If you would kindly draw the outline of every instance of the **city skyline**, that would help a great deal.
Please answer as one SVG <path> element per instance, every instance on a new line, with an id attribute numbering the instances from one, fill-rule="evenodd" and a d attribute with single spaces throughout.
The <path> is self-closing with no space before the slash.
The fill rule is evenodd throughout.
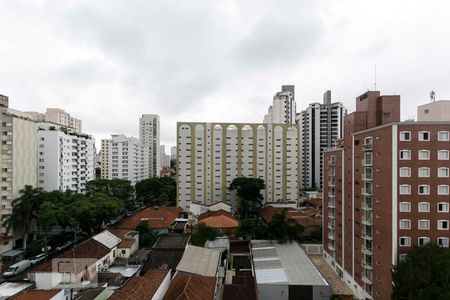
<path id="1" fill-rule="evenodd" d="M 143 113 L 159 114 L 161 118 L 161 143 L 169 147 L 175 144 L 176 121 L 259 122 L 280 85 L 291 84 L 296 86 L 297 111 L 304 110 L 310 102 L 320 102 L 321 96 L 328 89 L 333 91 L 334 99 L 343 103 L 350 111 L 354 109 L 352 98 L 362 90 L 374 89 L 375 64 L 377 71 L 377 89 L 389 94 L 400 94 L 407 104 L 400 119 L 416 118 L 414 107 L 427 102 L 430 89 L 436 90 L 436 99 L 450 99 L 450 88 L 444 85 L 450 69 L 447 61 L 439 60 L 450 50 L 444 39 L 449 27 L 445 2 L 422 5 L 418 2 L 409 2 L 407 6 L 380 1 L 372 4 L 348 1 L 343 4 L 331 4 L 320 1 L 292 2 L 281 6 L 272 1 L 261 3 L 208 3 L 175 6 L 171 3 L 141 3 L 135 6 L 124 6 L 117 2 L 109 7 L 81 1 L 50 4 L 46 1 L 3 1 L 0 5 L 5 26 L 0 31 L 2 46 L 0 61 L 3 71 L 0 77 L 0 93 L 10 97 L 10 107 L 20 110 L 42 111 L 49 106 L 62 108 L 83 121 L 83 131 L 94 134 L 98 148 L 99 141 L 113 133 L 137 136 L 135 119 Z M 427 20 L 427 26 L 423 26 L 416 20 Z M 240 110 L 228 110 L 238 106 Z M 163 15 L 170 10 L 171 16 Z M 185 36 L 194 36 L 192 41 Z"/>

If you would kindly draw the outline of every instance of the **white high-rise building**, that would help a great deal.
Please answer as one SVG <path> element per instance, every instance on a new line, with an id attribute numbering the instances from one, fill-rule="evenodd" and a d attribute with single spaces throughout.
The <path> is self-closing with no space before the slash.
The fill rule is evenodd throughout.
<path id="1" fill-rule="evenodd" d="M 152 177 L 159 177 L 161 168 L 160 153 L 160 125 L 159 116 L 155 114 L 143 114 L 139 121 L 139 139 L 144 150 L 144 158 L 145 178 Z"/>
<path id="2" fill-rule="evenodd" d="M 91 135 L 77 133 L 70 128 L 50 123 L 39 123 L 37 132 L 38 138 L 38 186 L 42 188 L 46 191 L 52 191 L 54 190 L 65 191 L 69 190 L 81 193 L 85 191 L 85 185 L 87 182 L 95 179 L 95 158 L 96 154 L 95 147 L 95 142 Z"/>
<path id="3" fill-rule="evenodd" d="M 295 124 L 296 113 L 295 92 L 295 85 L 282 85 L 282 91 L 276 93 L 273 99 L 273 105 L 269 107 L 268 112 L 264 117 L 263 123 L 288 124 Z"/>
<path id="4" fill-rule="evenodd" d="M 165 145 L 161 145 L 160 148 L 160 154 L 161 168 L 171 167 L 170 166 L 170 162 L 171 156 L 166 154 L 165 149 Z"/>
<path id="5" fill-rule="evenodd" d="M 176 160 L 177 153 L 177 149 L 176 146 L 172 146 L 171 149 L 171 160 Z"/>
<path id="6" fill-rule="evenodd" d="M 119 135 L 112 135 L 110 139 L 102 139 L 101 144 L 101 149 L 100 153 L 101 159 L 101 179 L 123 179 L 128 180 L 133 184 L 137 183 L 145 178 L 145 174 L 143 154 L 143 150 L 139 141 L 137 138 L 121 134 Z"/>
<path id="7" fill-rule="evenodd" d="M 1 181 L 0 218 L 3 220 L 12 213 L 12 201 L 20 196 L 19 191 L 27 185 L 37 187 L 37 172 L 38 168 L 37 163 L 37 123 L 31 120 L 28 114 L 8 108 L 0 108 L 0 118 L 2 146 L 0 152 L 0 173 Z M 19 232 L 8 232 L 2 221 L 0 224 L 0 253 L 11 249 L 16 245 L 21 243 L 22 238 Z"/>
<path id="8" fill-rule="evenodd" d="M 299 158 L 300 147 L 299 128 L 298 124 L 265 124 L 200 123 L 178 122 L 177 127 L 177 145 L 178 149 L 177 162 L 177 170 L 178 206 L 188 211 L 191 203 L 196 202 L 207 204 L 211 204 L 223 201 L 235 208 L 235 194 L 230 192 L 228 188 L 233 179 L 240 176 L 260 178 L 265 181 L 266 188 L 262 193 L 266 202 L 291 201 L 298 201 L 300 168 Z"/>
<path id="9" fill-rule="evenodd" d="M 343 137 L 343 123 L 344 117 L 348 112 L 341 102 L 331 103 L 331 91 L 328 90 L 323 97 L 323 104 L 317 103 L 312 103 L 304 110 L 297 115 L 297 121 L 301 129 L 301 145 L 302 143 L 301 160 L 302 169 L 301 176 L 301 187 L 305 189 L 314 186 L 322 190 L 323 182 L 323 151 L 335 145 L 335 141 Z"/>
<path id="10" fill-rule="evenodd" d="M 33 120 L 39 122 L 48 122 L 57 124 L 69 128 L 73 129 L 77 133 L 81 133 L 82 128 L 82 124 L 81 120 L 73 117 L 68 113 L 61 109 L 57 108 L 47 108 L 46 113 L 32 112 L 25 112 L 30 115 Z"/>

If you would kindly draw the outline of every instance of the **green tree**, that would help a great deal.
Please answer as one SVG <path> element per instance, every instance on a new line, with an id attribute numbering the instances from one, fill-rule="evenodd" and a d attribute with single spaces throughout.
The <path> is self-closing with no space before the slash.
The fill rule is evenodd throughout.
<path id="1" fill-rule="evenodd" d="M 239 198 L 238 208 L 237 211 L 241 218 L 247 219 L 251 215 L 256 215 L 258 210 L 262 204 L 263 197 L 260 191 L 265 188 L 264 180 L 258 178 L 236 177 L 231 183 L 229 189 L 230 191 L 237 190 L 237 195 Z"/>
<path id="2" fill-rule="evenodd" d="M 130 208 L 133 206 L 134 193 L 135 191 L 130 181 L 121 179 L 114 179 L 110 180 L 104 179 L 100 179 L 98 180 L 94 180 L 87 182 L 85 187 L 87 195 L 93 195 L 100 192 L 105 194 L 109 196 L 117 198 L 123 201 L 125 207 Z"/>
<path id="3" fill-rule="evenodd" d="M 240 222 L 238 227 L 236 230 L 236 235 L 245 239 L 264 239 L 268 237 L 267 227 L 260 222 L 261 221 L 251 219 L 247 219 Z"/>
<path id="4" fill-rule="evenodd" d="M 12 230 L 16 231 L 20 231 L 23 237 L 23 247 L 26 248 L 28 235 L 30 230 L 30 226 L 33 220 L 37 219 L 37 214 L 41 201 L 40 197 L 42 192 L 41 188 L 34 188 L 29 185 L 25 185 L 25 187 L 19 191 L 19 197 L 12 202 L 12 214 L 6 217 L 3 221 L 4 225 L 8 231 Z"/>
<path id="5" fill-rule="evenodd" d="M 167 203 L 169 200 L 169 195 L 168 197 L 167 193 L 164 192 L 160 194 L 159 199 L 160 203 L 163 204 Z"/>
<path id="6" fill-rule="evenodd" d="M 162 189 L 161 193 L 163 193 L 167 194 L 168 198 L 168 200 L 175 200 L 176 198 L 176 188 L 177 188 L 175 179 L 174 179 L 171 177 L 160 177 L 162 178 L 158 178 L 162 185 Z"/>
<path id="7" fill-rule="evenodd" d="M 268 231 L 269 235 L 272 239 L 276 239 L 280 242 L 283 243 L 287 241 L 291 241 L 299 237 L 299 236 L 304 230 L 304 226 L 300 225 L 294 220 L 287 218 L 286 209 L 285 209 L 279 213 L 274 214 L 271 220 L 268 225 Z"/>
<path id="8" fill-rule="evenodd" d="M 156 232 L 152 231 L 149 226 L 148 221 L 142 221 L 137 227 L 136 229 L 139 233 L 139 243 L 140 247 L 152 247 L 156 242 L 159 236 Z"/>
<path id="9" fill-rule="evenodd" d="M 191 243 L 196 246 L 203 247 L 204 247 L 205 244 L 207 240 L 213 240 L 219 236 L 219 231 L 217 228 L 213 228 L 208 226 L 203 223 L 199 223 L 194 229 L 194 233 L 191 236 Z"/>
<path id="10" fill-rule="evenodd" d="M 81 195 L 70 191 L 64 192 L 59 191 L 55 190 L 50 192 L 43 192 L 41 195 L 42 205 L 45 203 L 52 203 L 51 209 L 55 211 L 55 217 L 58 224 L 62 229 L 64 233 L 68 227 L 71 227 L 72 212 L 69 208 L 71 203 L 79 196 L 74 195 Z M 49 210 L 49 207 L 45 208 Z"/>
<path id="11" fill-rule="evenodd" d="M 160 181 L 159 179 L 154 177 L 155 178 L 149 178 L 136 183 L 135 187 L 136 191 L 136 199 L 146 204 L 152 204 L 160 195 L 163 189 L 163 185 Z"/>
<path id="12" fill-rule="evenodd" d="M 405 260 L 401 262 L 394 268 L 393 275 L 393 286 L 392 299 L 409 299 L 414 300 L 443 299 L 450 299 L 450 249 L 446 248 L 442 248 L 433 244 L 428 244 L 422 247 L 417 247 L 409 253 Z"/>

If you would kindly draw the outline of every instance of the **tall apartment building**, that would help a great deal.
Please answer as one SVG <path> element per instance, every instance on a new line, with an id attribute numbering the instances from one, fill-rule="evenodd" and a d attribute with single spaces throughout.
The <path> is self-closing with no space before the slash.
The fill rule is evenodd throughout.
<path id="1" fill-rule="evenodd" d="M 38 186 L 42 188 L 46 191 L 52 191 L 54 190 L 65 191 L 69 190 L 81 193 L 85 191 L 85 185 L 87 182 L 95 179 L 95 157 L 96 155 L 94 139 L 89 135 L 77 133 L 72 129 L 50 123 L 39 123 L 37 132 L 38 138 Z"/>
<path id="2" fill-rule="evenodd" d="M 49 122 L 53 123 L 69 128 L 73 129 L 75 133 L 81 133 L 82 128 L 82 124 L 81 120 L 73 117 L 68 113 L 61 109 L 55 108 L 47 108 L 46 113 L 32 112 L 25 112 L 30 115 L 32 119 L 38 122 Z"/>
<path id="3" fill-rule="evenodd" d="M 263 123 L 288 124 L 295 124 L 296 113 L 295 90 L 295 85 L 283 85 L 281 91 L 276 93 L 273 99 L 273 105 L 269 107 L 268 112 L 264 117 Z"/>
<path id="4" fill-rule="evenodd" d="M 12 201 L 20 196 L 19 192 L 26 185 L 37 186 L 37 126 L 36 122 L 30 120 L 29 115 L 22 112 L 6 108 L 0 108 L 0 114 L 1 136 L 2 144 L 0 154 L 0 172 L 1 182 L 0 217 L 3 221 L 4 218 L 12 213 Z M 23 243 L 19 232 L 8 232 L 2 222 L 0 222 L 0 253 L 9 250 L 14 246 Z"/>
<path id="5" fill-rule="evenodd" d="M 177 149 L 176 146 L 172 146 L 171 148 L 171 152 L 170 156 L 171 160 L 176 160 L 177 153 Z"/>
<path id="6" fill-rule="evenodd" d="M 299 193 L 299 183 L 298 179 L 300 174 L 299 155 L 300 148 L 299 141 L 299 126 L 295 124 L 290 124 L 202 123 L 192 123 L 178 122 L 177 127 L 177 170 L 178 206 L 188 211 L 192 202 L 199 202 L 205 204 L 211 204 L 223 201 L 235 208 L 235 195 L 227 189 L 234 178 L 244 176 L 264 179 L 267 188 L 262 192 L 266 202 L 289 201 L 297 201 Z"/>
<path id="7" fill-rule="evenodd" d="M 139 121 L 139 139 L 144 150 L 144 158 L 145 178 L 152 177 L 158 177 L 161 169 L 160 152 L 160 125 L 159 116 L 155 114 L 143 114 Z"/>
<path id="8" fill-rule="evenodd" d="M 417 121 L 450 121 L 450 100 L 438 100 L 419 106 L 417 110 Z"/>
<path id="9" fill-rule="evenodd" d="M 343 121 L 344 117 L 348 112 L 341 102 L 331 103 L 331 91 L 327 90 L 323 96 L 323 103 L 312 103 L 304 110 L 297 115 L 297 121 L 301 129 L 301 142 L 302 146 L 301 159 L 302 171 L 300 181 L 303 189 L 315 186 L 321 191 L 323 184 L 323 151 L 328 148 L 334 146 L 336 140 L 342 138 L 343 134 Z"/>
<path id="10" fill-rule="evenodd" d="M 392 288 L 392 268 L 416 245 L 420 246 L 430 242 L 436 243 L 444 247 L 449 247 L 449 170 L 450 166 L 449 153 L 449 142 L 450 122 L 429 121 L 423 122 L 400 122 L 400 96 L 380 96 L 380 92 L 367 92 L 356 99 L 356 112 L 345 117 L 345 135 L 336 148 L 325 152 L 324 159 L 324 183 L 328 187 L 324 189 L 324 256 L 333 268 L 353 290 L 358 297 L 370 299 L 390 299 Z"/>
<path id="11" fill-rule="evenodd" d="M 102 139 L 101 144 L 101 179 L 123 179 L 128 180 L 133 184 L 137 183 L 145 178 L 145 171 L 143 163 L 144 160 L 143 155 L 143 150 L 139 141 L 137 138 L 124 135 L 112 135 L 110 139 Z"/>
<path id="12" fill-rule="evenodd" d="M 3 108 L 8 108 L 9 106 L 9 98 L 7 96 L 3 95 L 0 94 L 0 107 Z"/>
<path id="13" fill-rule="evenodd" d="M 165 149 L 165 145 L 161 145 L 160 148 L 160 153 L 161 159 L 160 157 L 161 164 L 161 168 L 163 168 L 170 167 L 171 155 L 166 154 Z"/>

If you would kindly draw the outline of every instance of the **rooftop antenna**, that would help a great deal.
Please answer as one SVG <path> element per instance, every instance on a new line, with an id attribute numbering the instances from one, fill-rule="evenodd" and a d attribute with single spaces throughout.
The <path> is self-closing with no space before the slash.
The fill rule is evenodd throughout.
<path id="1" fill-rule="evenodd" d="M 377 91 L 377 81 L 376 83 L 377 79 L 377 74 L 376 65 L 375 63 L 374 70 L 374 91 Z"/>
<path id="2" fill-rule="evenodd" d="M 434 90 L 431 90 L 430 93 L 430 100 L 433 102 L 435 102 L 435 94 Z"/>

